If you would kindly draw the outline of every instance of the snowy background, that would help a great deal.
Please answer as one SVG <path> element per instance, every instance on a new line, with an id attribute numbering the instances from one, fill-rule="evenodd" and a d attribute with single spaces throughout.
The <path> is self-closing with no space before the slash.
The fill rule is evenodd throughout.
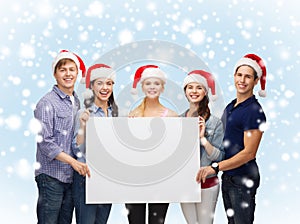
<path id="1" fill-rule="evenodd" d="M 57 0 L 23 1 L 9 0 L 0 3 L 0 124 L 0 174 L 1 178 L 0 189 L 0 222 L 12 224 L 36 222 L 35 208 L 37 197 L 37 190 L 33 175 L 35 166 L 35 124 L 32 120 L 35 103 L 55 84 L 51 71 L 51 64 L 54 56 L 60 49 L 68 49 L 80 54 L 88 67 L 102 55 L 125 44 L 145 40 L 160 40 L 175 43 L 193 52 L 203 59 L 214 74 L 223 93 L 224 102 L 228 103 L 235 95 L 232 72 L 235 62 L 246 53 L 256 53 L 264 58 L 267 65 L 267 98 L 259 99 L 266 113 L 269 126 L 264 135 L 257 157 L 261 172 L 262 181 L 257 196 L 256 223 L 298 223 L 300 218 L 298 202 L 300 198 L 300 160 L 299 156 L 300 136 L 299 82 L 300 74 L 300 21 L 298 1 L 290 0 L 263 1 L 253 0 L 241 0 L 223 1 L 209 0 L 187 1 L 179 0 L 139 1 L 135 0 L 127 1 L 65 1 Z M 166 224 L 180 224 L 185 222 L 177 204 L 172 204 L 168 212 Z M 110 218 L 109 223 L 127 223 L 123 205 L 114 205 Z M 226 219 L 221 199 L 218 202 L 215 223 L 222 224 Z M 123 87 L 130 83 L 130 77 L 122 80 Z M 174 81 L 180 82 L 184 76 L 173 76 Z"/>

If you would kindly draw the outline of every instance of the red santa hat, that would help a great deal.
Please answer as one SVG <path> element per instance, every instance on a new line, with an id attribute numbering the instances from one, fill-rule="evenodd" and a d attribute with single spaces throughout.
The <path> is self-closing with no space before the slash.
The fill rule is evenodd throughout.
<path id="1" fill-rule="evenodd" d="M 203 70 L 193 70 L 195 71 L 191 71 L 185 78 L 183 82 L 183 88 L 184 88 L 190 83 L 196 82 L 204 86 L 206 90 L 207 91 L 211 90 L 211 94 L 212 96 L 210 97 L 214 102 L 217 98 L 215 81 L 212 74 Z"/>
<path id="2" fill-rule="evenodd" d="M 260 80 L 261 89 L 259 92 L 259 96 L 264 97 L 266 97 L 265 84 L 266 86 L 266 76 L 267 72 L 266 71 L 266 67 L 263 60 L 258 56 L 255 54 L 247 54 L 237 62 L 235 66 L 234 71 L 235 73 L 238 68 L 239 67 L 243 65 L 247 65 L 251 67 L 256 71 L 257 75 Z"/>
<path id="3" fill-rule="evenodd" d="M 110 66 L 103 64 L 95 64 L 92 66 L 88 68 L 87 74 L 84 81 L 86 88 L 85 92 L 83 94 L 84 99 L 90 99 L 93 95 L 93 93 L 90 87 L 90 83 L 95 80 L 99 78 L 102 78 L 111 79 L 114 83 L 116 78 L 116 74 L 115 72 Z"/>
<path id="4" fill-rule="evenodd" d="M 132 94 L 136 95 L 137 93 L 137 85 L 139 81 L 142 82 L 146 79 L 149 78 L 158 78 L 162 80 L 164 84 L 166 81 L 166 76 L 165 74 L 158 66 L 154 65 L 145 65 L 140 67 L 136 70 L 136 72 L 134 77 L 133 86 L 131 92 Z"/>
<path id="5" fill-rule="evenodd" d="M 84 63 L 82 59 L 76 54 L 67 50 L 61 50 L 54 60 L 52 64 L 52 69 L 54 74 L 55 72 L 55 68 L 58 62 L 63 59 L 70 59 L 74 61 L 76 65 L 78 70 L 81 70 L 82 76 L 82 78 L 84 78 L 86 73 L 86 68 Z"/>

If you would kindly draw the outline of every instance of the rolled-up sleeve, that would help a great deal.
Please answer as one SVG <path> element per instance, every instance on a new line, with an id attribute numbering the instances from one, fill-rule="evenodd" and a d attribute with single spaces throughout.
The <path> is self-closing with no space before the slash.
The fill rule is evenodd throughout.
<path id="1" fill-rule="evenodd" d="M 215 127 L 210 137 L 209 136 L 209 141 L 214 147 L 213 152 L 207 157 L 212 161 L 220 161 L 224 159 L 225 154 L 223 145 L 224 131 L 223 126 L 221 120 L 217 119 L 215 124 L 214 127 Z"/>
<path id="2" fill-rule="evenodd" d="M 55 159 L 57 155 L 63 151 L 63 148 L 58 145 L 55 140 L 54 133 L 54 109 L 50 102 L 44 101 L 40 101 L 37 105 L 35 110 L 34 113 L 34 117 L 40 122 L 41 126 L 41 130 L 39 134 L 41 138 L 41 140 L 37 142 L 37 147 L 40 152 L 43 156 L 46 156 L 49 161 Z"/>

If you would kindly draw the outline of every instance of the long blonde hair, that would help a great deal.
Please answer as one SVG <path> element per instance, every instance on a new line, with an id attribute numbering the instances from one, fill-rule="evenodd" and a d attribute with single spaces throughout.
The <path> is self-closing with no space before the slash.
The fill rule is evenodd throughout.
<path id="1" fill-rule="evenodd" d="M 133 110 L 129 113 L 129 116 L 140 117 L 144 117 L 144 115 L 146 100 L 147 100 L 146 97 L 145 97 L 139 106 L 138 106 Z"/>

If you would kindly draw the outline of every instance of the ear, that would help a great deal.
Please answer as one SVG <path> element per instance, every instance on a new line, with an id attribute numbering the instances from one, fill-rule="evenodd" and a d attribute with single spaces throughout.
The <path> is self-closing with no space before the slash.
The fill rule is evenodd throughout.
<path id="1" fill-rule="evenodd" d="M 256 78 L 254 81 L 255 85 L 257 85 L 260 79 L 257 77 Z"/>

